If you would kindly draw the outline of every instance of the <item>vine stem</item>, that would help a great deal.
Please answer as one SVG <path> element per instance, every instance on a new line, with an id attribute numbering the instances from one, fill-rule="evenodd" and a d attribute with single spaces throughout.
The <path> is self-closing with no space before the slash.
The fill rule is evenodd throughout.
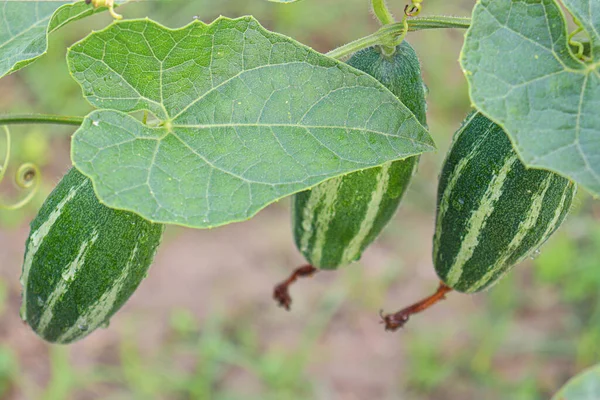
<path id="1" fill-rule="evenodd" d="M 82 124 L 84 117 L 74 116 L 68 116 L 44 114 L 11 114 L 7 115 L 0 115 L 0 125 L 19 124 L 52 124 L 73 125 L 78 126 Z"/>
<path id="2" fill-rule="evenodd" d="M 327 56 L 338 59 L 342 59 L 360 50 L 389 40 L 403 34 L 404 30 L 404 26 L 403 21 L 383 26 L 376 32 L 372 34 L 351 42 L 326 53 Z M 469 28 L 471 21 L 468 17 L 435 16 L 431 17 L 424 17 L 408 19 L 408 31 L 415 31 L 429 29 L 435 29 L 454 28 L 465 29 Z"/>

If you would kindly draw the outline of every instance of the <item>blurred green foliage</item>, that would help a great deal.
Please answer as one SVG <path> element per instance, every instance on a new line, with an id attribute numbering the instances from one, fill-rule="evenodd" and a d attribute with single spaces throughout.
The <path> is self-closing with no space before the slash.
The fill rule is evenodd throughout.
<path id="1" fill-rule="evenodd" d="M 12 351 L 7 346 L 0 344 L 0 399 L 4 398 L 3 396 L 7 396 L 10 389 L 15 383 L 18 369 L 16 358 Z M 6 283 L 0 277 L 0 318 L 5 311 L 5 306 L 8 294 L 8 289 Z"/>
<path id="2" fill-rule="evenodd" d="M 0 398 L 3 398 L 4 395 L 8 395 L 9 390 L 15 379 L 17 371 L 17 367 L 16 360 L 14 355 L 9 348 L 7 348 L 4 346 L 0 346 Z"/>

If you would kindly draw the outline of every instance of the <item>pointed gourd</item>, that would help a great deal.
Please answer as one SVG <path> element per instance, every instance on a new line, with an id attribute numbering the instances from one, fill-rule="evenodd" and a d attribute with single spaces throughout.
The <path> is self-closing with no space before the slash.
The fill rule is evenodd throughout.
<path id="1" fill-rule="evenodd" d="M 563 222 L 570 208 L 576 189 L 574 183 L 550 171 L 537 169 L 527 169 L 522 163 L 503 129 L 479 112 L 470 114 L 455 135 L 441 172 L 438 189 L 436 227 L 433 243 L 433 262 L 438 275 L 445 284 L 458 292 L 473 293 L 490 287 L 515 265 L 535 252 Z"/>
<path id="2" fill-rule="evenodd" d="M 332 179 L 293 196 L 292 207 L 293 233 L 297 247 L 311 265 L 321 269 L 334 269 L 359 259 L 365 248 L 372 243 L 394 215 L 417 167 L 419 157 L 415 156 L 405 159 L 387 163 L 379 167 L 370 168 Z M 383 55 L 378 46 L 365 49 L 356 53 L 348 60 L 348 64 L 374 77 L 404 103 L 422 125 L 426 127 L 426 115 L 425 88 L 421 75 L 419 60 L 412 46 L 404 40 L 392 56 Z"/>
<path id="3" fill-rule="evenodd" d="M 162 237 L 163 225 L 152 223 L 132 213 L 108 208 L 99 202 L 94 192 L 91 181 L 73 167 L 63 178 L 44 203 L 36 218 L 32 221 L 30 234 L 27 241 L 21 280 L 23 289 L 21 316 L 41 338 L 54 343 L 70 343 L 83 338 L 99 327 L 107 325 L 109 320 L 131 296 L 146 275 Z"/>

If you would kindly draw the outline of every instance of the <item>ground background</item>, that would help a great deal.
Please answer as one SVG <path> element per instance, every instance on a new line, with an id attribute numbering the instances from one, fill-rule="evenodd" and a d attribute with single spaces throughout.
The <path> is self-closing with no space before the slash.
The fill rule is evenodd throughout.
<path id="1" fill-rule="evenodd" d="M 170 228 L 150 274 L 124 308 L 112 320 L 110 326 L 71 346 L 48 346 L 19 320 L 20 291 L 19 278 L 28 224 L 46 195 L 69 167 L 69 136 L 74 129 L 49 126 L 14 126 L 14 162 L 35 160 L 44 167 L 44 191 L 24 211 L 0 213 L 0 399 L 7 399 L 271 399 L 275 400 L 316 399 L 546 399 L 574 373 L 600 360 L 600 203 L 580 192 L 570 218 L 536 258 L 523 263 L 490 292 L 473 296 L 451 294 L 446 302 L 413 319 L 402 332 L 386 333 L 378 323 L 378 309 L 396 310 L 434 290 L 437 282 L 430 258 L 435 206 L 436 177 L 452 134 L 469 109 L 466 86 L 457 62 L 464 31 L 414 32 L 407 37 L 421 57 L 424 78 L 429 87 L 429 124 L 440 151 L 422 157 L 420 170 L 395 219 L 358 263 L 335 273 L 322 273 L 293 287 L 293 312 L 277 308 L 271 299 L 272 286 L 302 261 L 292 242 L 288 200 L 269 207 L 252 220 L 208 231 Z M 149 16 L 172 28 L 182 26 L 197 16 L 208 23 L 220 14 L 232 17 L 253 13 L 266 27 L 289 35 L 323 52 L 376 30 L 377 24 L 369 14 L 367 0 L 308 0 L 292 5 L 279 5 L 260 0 L 184 0 L 130 4 L 120 10 L 128 17 Z M 93 29 L 100 29 L 111 20 L 103 14 L 68 26 L 51 37 L 49 54 L 27 68 L 0 81 L 0 112 L 40 112 L 83 116 L 91 109 L 66 71 L 65 49 Z M 468 15 L 474 1 L 426 0 L 423 14 Z M 16 194 L 7 178 L 0 188 L 4 200 Z M 391 0 L 391 5 L 398 16 L 405 3 Z"/>

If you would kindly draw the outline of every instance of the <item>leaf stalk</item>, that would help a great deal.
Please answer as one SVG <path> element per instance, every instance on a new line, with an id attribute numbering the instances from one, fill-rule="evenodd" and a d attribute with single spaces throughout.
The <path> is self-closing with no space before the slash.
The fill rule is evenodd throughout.
<path id="1" fill-rule="evenodd" d="M 9 114 L 5 115 L 0 115 L 0 125 L 23 124 L 48 124 L 71 125 L 78 126 L 82 124 L 84 117 L 74 116 L 68 116 L 44 114 Z"/>

